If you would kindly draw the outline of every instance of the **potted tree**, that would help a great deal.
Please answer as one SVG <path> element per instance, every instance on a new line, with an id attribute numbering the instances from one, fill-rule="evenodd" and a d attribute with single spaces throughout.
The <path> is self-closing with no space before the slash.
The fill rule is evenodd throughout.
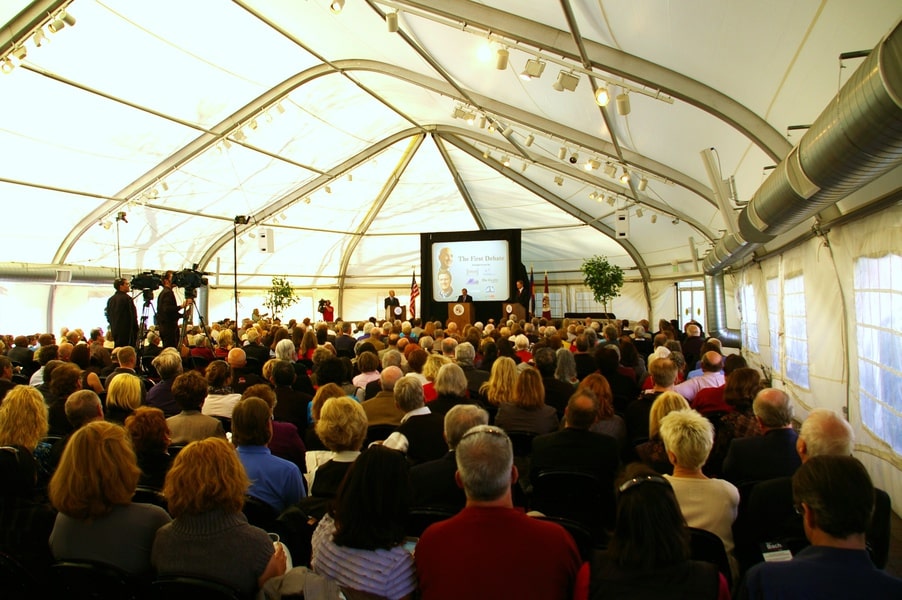
<path id="1" fill-rule="evenodd" d="M 623 284 L 623 270 L 618 266 L 610 264 L 605 257 L 595 256 L 584 261 L 581 267 L 584 277 L 585 284 L 592 290 L 595 301 L 601 303 L 604 307 L 605 312 L 609 312 L 608 307 L 608 302 L 617 296 Z"/>
<path id="2" fill-rule="evenodd" d="M 274 319 L 279 317 L 284 310 L 299 300 L 288 280 L 284 277 L 274 276 L 272 279 L 272 286 L 267 292 L 264 304 L 272 313 Z"/>

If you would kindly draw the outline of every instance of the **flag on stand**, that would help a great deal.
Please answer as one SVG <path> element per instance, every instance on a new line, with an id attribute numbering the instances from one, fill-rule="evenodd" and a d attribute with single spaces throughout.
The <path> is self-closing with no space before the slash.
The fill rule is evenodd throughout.
<path id="1" fill-rule="evenodd" d="M 412 281 L 410 291 L 409 312 L 409 316 L 411 319 L 416 318 L 416 300 L 420 293 L 418 285 L 415 278 L 415 270 L 412 275 Z"/>
<path id="2" fill-rule="evenodd" d="M 542 300 L 542 317 L 546 319 L 551 319 L 549 291 L 548 279 L 546 270 L 544 278 L 544 290 Z"/>
<path id="3" fill-rule="evenodd" d="M 534 275 L 532 265 L 530 268 L 530 298 L 529 305 L 527 308 L 530 315 L 533 316 L 535 315 L 535 288 Z"/>

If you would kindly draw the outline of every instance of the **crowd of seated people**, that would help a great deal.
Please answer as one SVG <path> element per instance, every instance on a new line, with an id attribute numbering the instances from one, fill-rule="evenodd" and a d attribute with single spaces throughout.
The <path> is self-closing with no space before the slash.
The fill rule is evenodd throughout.
<path id="1" fill-rule="evenodd" d="M 813 411 L 798 435 L 790 398 L 766 386 L 759 371 L 704 337 L 696 324 L 681 331 L 665 320 L 654 333 L 646 322 L 504 322 L 445 328 L 441 322 L 281 323 L 265 317 L 188 333 L 186 347 L 159 349 L 152 335 L 143 348 L 110 348 L 101 331 L 78 332 L 10 339 L 0 365 L 0 549 L 40 575 L 56 560 L 97 560 L 141 580 L 177 572 L 215 579 L 248 596 L 266 585 L 293 581 L 287 555 L 259 527 L 284 536 L 296 566 L 333 581 L 337 587 L 381 597 L 459 598 L 458 582 L 444 581 L 448 563 L 471 568 L 444 548 L 474 534 L 490 514 L 514 528 L 479 551 L 508 553 L 482 592 L 467 589 L 467 598 L 520 589 L 503 576 L 528 541 L 560 546 L 559 564 L 536 567 L 536 575 L 558 582 L 553 597 L 728 597 L 730 587 L 742 594 L 768 588 L 770 571 L 759 568 L 749 589 L 743 575 L 764 560 L 761 544 L 782 544 L 796 553 L 843 536 L 807 535 L 827 507 L 813 506 L 799 517 L 794 510 L 795 475 L 810 457 L 851 455 L 850 431 L 842 416 Z M 548 500 L 538 479 L 554 472 L 600 486 L 596 516 Z M 867 559 L 882 567 L 886 562 L 890 508 L 887 493 L 874 489 L 873 515 L 863 527 Z M 694 530 L 711 533 L 725 556 L 713 570 L 695 554 Z M 449 527 L 426 527 L 421 519 L 446 519 L 459 516 Z M 140 357 L 149 343 L 153 357 L 145 374 Z M 262 504 L 269 513 L 265 523 L 249 508 Z M 411 534 L 424 537 L 414 560 Z M 148 489 L 161 501 L 146 505 Z M 826 553 L 805 551 L 809 562 Z"/>

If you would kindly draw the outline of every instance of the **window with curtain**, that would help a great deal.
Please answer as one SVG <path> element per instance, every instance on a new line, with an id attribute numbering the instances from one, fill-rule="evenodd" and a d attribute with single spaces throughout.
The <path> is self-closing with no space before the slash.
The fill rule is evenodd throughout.
<path id="1" fill-rule="evenodd" d="M 805 388 L 809 388 L 808 342 L 806 316 L 804 279 L 802 274 L 794 277 L 786 279 L 783 286 L 783 314 L 785 365 L 785 376 L 795 384 Z"/>
<path id="2" fill-rule="evenodd" d="M 766 283 L 771 353 L 772 368 L 775 374 L 783 372 L 782 365 L 782 349 L 780 341 L 780 282 L 778 278 L 768 279 Z"/>
<path id="3" fill-rule="evenodd" d="M 749 284 L 743 286 L 741 290 L 742 308 L 741 332 L 744 346 L 750 351 L 755 353 L 759 352 L 758 333 L 758 317 L 754 287 Z"/>
<path id="4" fill-rule="evenodd" d="M 902 454 L 902 351 L 902 256 L 894 254 L 878 258 L 860 258 L 855 262 L 854 277 L 855 309 L 859 380 L 859 402 L 863 424 L 878 437 L 890 445 L 895 452 Z"/>
<path id="5" fill-rule="evenodd" d="M 553 318 L 560 318 L 564 316 L 563 299 L 562 293 L 549 291 L 548 296 L 549 297 L 550 311 Z M 535 311 L 537 315 L 541 315 L 543 311 L 542 307 L 543 303 L 544 292 L 536 292 L 536 307 Z"/>

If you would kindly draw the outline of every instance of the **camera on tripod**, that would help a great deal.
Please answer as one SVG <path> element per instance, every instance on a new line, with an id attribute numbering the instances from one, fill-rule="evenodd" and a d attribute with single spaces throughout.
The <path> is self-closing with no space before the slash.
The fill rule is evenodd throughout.
<path id="1" fill-rule="evenodd" d="M 208 285 L 207 273 L 196 270 L 196 265 L 190 269 L 184 269 L 173 274 L 172 281 L 173 285 L 179 287 L 184 288 L 185 292 L 185 298 L 196 298 L 196 290 L 201 287 L 204 287 Z"/>
<path id="2" fill-rule="evenodd" d="M 133 276 L 130 282 L 131 288 L 135 290 L 142 290 L 146 292 L 150 292 L 152 297 L 152 292 L 158 289 L 162 284 L 162 276 L 154 271 L 146 271 Z"/>

